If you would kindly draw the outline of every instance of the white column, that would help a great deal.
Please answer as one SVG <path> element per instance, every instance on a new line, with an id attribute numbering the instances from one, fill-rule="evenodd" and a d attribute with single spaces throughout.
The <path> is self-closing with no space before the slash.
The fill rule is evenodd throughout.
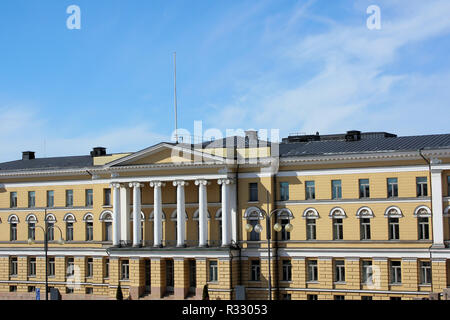
<path id="1" fill-rule="evenodd" d="M 208 224 L 207 217 L 208 213 L 207 190 L 207 185 L 209 184 L 207 180 L 202 179 L 197 181 L 196 179 L 195 184 L 199 186 L 199 247 L 206 247 L 208 242 Z"/>
<path id="2" fill-rule="evenodd" d="M 437 164 L 441 162 L 437 159 L 431 159 L 431 182 L 432 204 L 432 212 L 433 234 L 433 247 L 444 247 L 443 232 L 443 204 L 442 181 L 442 169 L 433 168 L 433 164 Z"/>
<path id="3" fill-rule="evenodd" d="M 230 235 L 231 235 L 230 222 L 230 184 L 232 183 L 232 179 L 225 178 L 227 179 L 219 179 L 218 182 L 222 187 L 221 193 L 222 191 L 222 246 L 228 246 L 231 244 L 231 240 Z"/>
<path id="4" fill-rule="evenodd" d="M 173 181 L 173 186 L 177 186 L 177 247 L 185 247 L 185 193 L 184 186 L 188 185 L 188 183 L 184 181 L 176 180 L 178 181 Z"/>
<path id="5" fill-rule="evenodd" d="M 150 186 L 154 188 L 154 212 L 153 210 L 154 216 L 154 247 L 162 247 L 162 200 L 161 187 L 166 185 L 160 181 L 150 181 Z"/>
<path id="6" fill-rule="evenodd" d="M 230 185 L 230 201 L 231 221 L 231 238 L 233 242 L 237 243 L 238 239 L 237 231 L 238 227 L 237 216 L 237 202 L 236 187 L 236 183 L 234 183 Z"/>
<path id="7" fill-rule="evenodd" d="M 133 247 L 137 247 L 141 246 L 141 194 L 140 190 L 141 184 L 138 182 L 133 182 L 129 184 L 130 188 L 133 187 Z"/>
<path id="8" fill-rule="evenodd" d="M 120 218 L 120 239 L 122 243 L 131 244 L 130 219 L 130 188 L 126 185 L 121 185 L 120 190 L 120 213 L 121 211 Z"/>
<path id="9" fill-rule="evenodd" d="M 112 183 L 111 186 L 113 189 L 113 245 L 115 246 L 119 246 L 120 244 L 120 184 L 118 183 Z"/>

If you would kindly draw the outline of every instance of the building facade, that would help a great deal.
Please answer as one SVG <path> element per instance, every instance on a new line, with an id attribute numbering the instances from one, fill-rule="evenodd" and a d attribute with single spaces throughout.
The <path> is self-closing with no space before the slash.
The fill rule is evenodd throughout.
<path id="1" fill-rule="evenodd" d="M 268 299 L 270 278 L 272 299 L 412 299 L 446 297 L 450 279 L 450 222 L 450 134 L 404 137 L 382 132 L 364 133 L 354 131 L 336 135 L 293 135 L 274 145 L 258 139 L 257 132 L 247 131 L 245 137 L 233 137 L 200 144 L 162 143 L 134 153 L 107 154 L 105 148 L 96 148 L 87 156 L 36 158 L 33 152 L 24 152 L 21 160 L 0 163 L 0 299 L 34 299 L 36 288 L 40 289 L 42 299 L 45 291 L 45 274 L 47 269 L 49 287 L 58 288 L 64 299 L 114 299 L 119 283 L 125 296 L 134 299 L 200 299 L 207 283 L 210 299 Z M 47 230 L 48 254 L 46 266 L 43 230 Z"/>

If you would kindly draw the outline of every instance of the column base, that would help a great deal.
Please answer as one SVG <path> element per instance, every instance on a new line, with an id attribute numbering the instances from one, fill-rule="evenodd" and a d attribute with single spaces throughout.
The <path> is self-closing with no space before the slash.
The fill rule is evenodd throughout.
<path id="1" fill-rule="evenodd" d="M 185 248 L 188 246 L 185 244 L 181 244 L 183 245 L 178 245 L 175 247 L 180 248 Z"/>
<path id="2" fill-rule="evenodd" d="M 446 248 L 444 244 L 434 244 L 430 247 L 433 249 L 435 249 Z"/>
<path id="3" fill-rule="evenodd" d="M 142 244 L 133 244 L 132 247 L 135 248 L 141 248 L 142 246 Z"/>
<path id="4" fill-rule="evenodd" d="M 229 248 L 231 244 L 222 244 L 221 247 L 224 248 Z"/>
<path id="5" fill-rule="evenodd" d="M 207 248 L 210 246 L 207 244 L 201 244 L 203 245 L 199 245 L 199 247 L 203 248 Z"/>
<path id="6" fill-rule="evenodd" d="M 161 248 L 165 247 L 161 244 L 156 244 L 158 245 L 154 245 L 154 248 Z"/>

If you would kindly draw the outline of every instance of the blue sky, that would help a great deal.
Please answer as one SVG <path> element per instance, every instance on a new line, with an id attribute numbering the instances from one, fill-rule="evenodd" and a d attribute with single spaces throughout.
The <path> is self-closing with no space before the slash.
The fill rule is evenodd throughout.
<path id="1" fill-rule="evenodd" d="M 364 131 L 387 131 L 402 135 L 449 133 L 447 116 L 449 109 L 450 53 L 450 1 L 340 0 L 331 1 L 255 0 L 246 1 L 220 0 L 197 1 L 115 0 L 1 0 L 0 7 L 0 161 L 19 159 L 23 150 L 37 151 L 37 157 L 86 154 L 95 146 L 106 146 L 109 152 L 136 151 L 171 137 L 173 129 L 173 52 L 177 51 L 177 79 L 179 126 L 193 132 L 194 120 L 201 120 L 204 129 L 216 128 L 225 134 L 227 129 L 279 129 L 282 137 L 292 132 L 316 133 L 335 133 L 353 129 Z M 73 3 L 81 8 L 81 30 L 66 29 L 66 8 Z M 381 30 L 368 30 L 366 8 L 373 3 L 381 8 Z"/>

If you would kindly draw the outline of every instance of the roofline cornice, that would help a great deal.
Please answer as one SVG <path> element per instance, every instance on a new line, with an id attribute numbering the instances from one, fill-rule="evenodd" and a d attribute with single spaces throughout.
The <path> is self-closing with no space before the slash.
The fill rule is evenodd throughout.
<path id="1" fill-rule="evenodd" d="M 416 151 L 394 152 L 376 152 L 366 153 L 344 154 L 325 155 L 307 156 L 280 157 L 280 165 L 292 165 L 310 163 L 316 164 L 321 162 L 326 163 L 362 162 L 367 161 L 387 161 L 403 159 L 412 160 L 423 160 L 420 155 L 418 150 Z M 450 157 L 450 149 L 437 149 L 435 150 L 422 150 L 423 156 L 434 157 L 445 156 Z"/>

